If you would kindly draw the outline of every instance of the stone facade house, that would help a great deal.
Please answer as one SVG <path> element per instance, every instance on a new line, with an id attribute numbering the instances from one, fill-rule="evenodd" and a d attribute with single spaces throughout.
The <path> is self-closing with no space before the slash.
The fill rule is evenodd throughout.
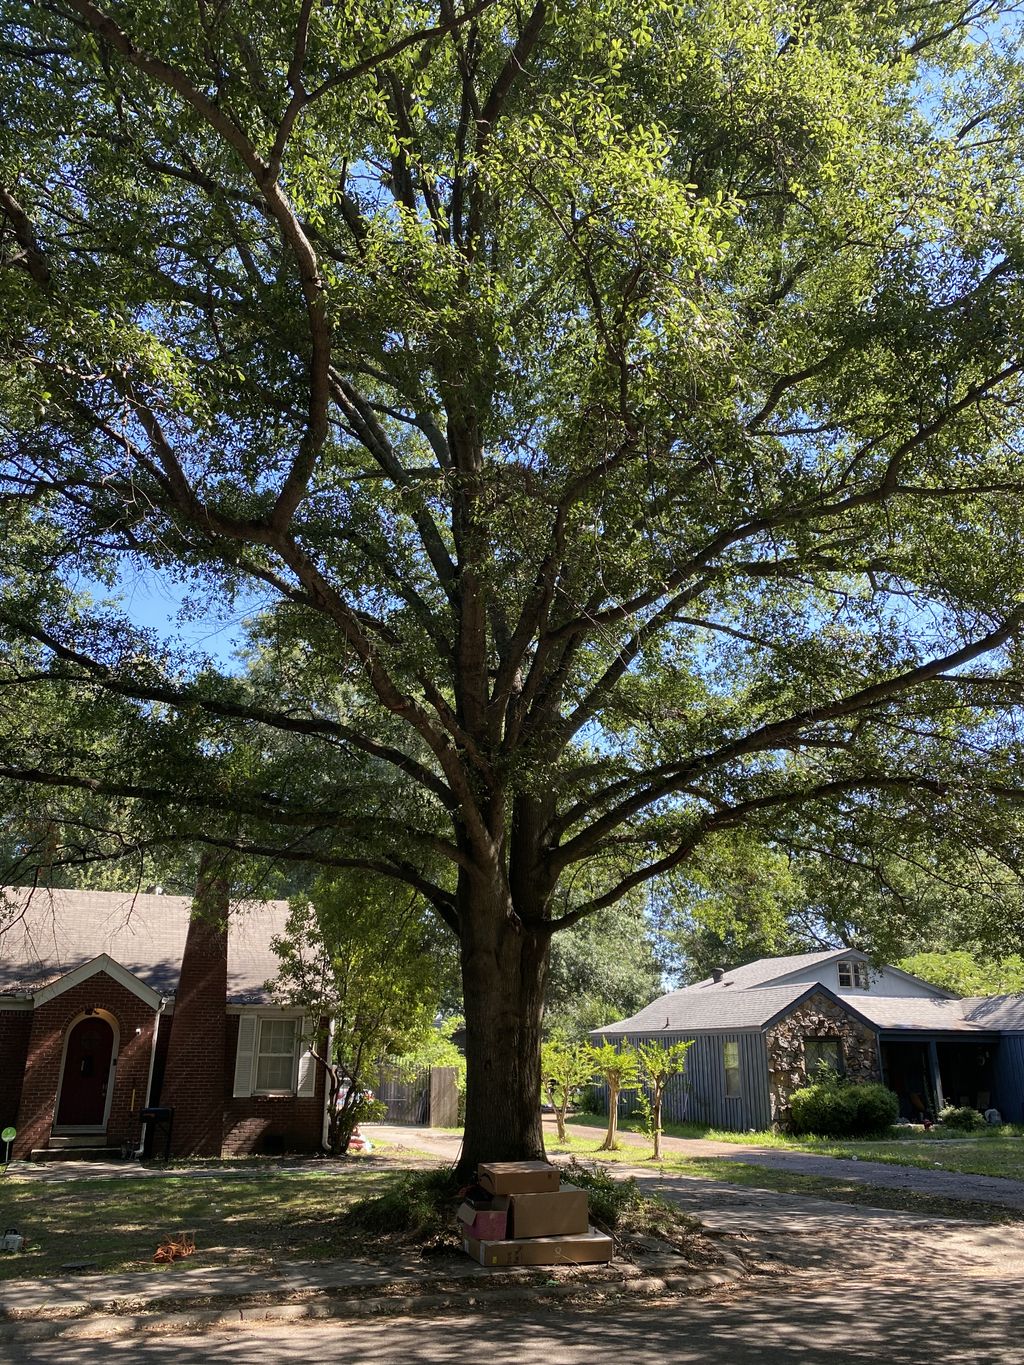
<path id="1" fill-rule="evenodd" d="M 594 1031 L 594 1039 L 673 1042 L 692 1039 L 685 1075 L 674 1080 L 666 1094 L 664 1114 L 671 1121 L 691 1121 L 739 1131 L 786 1125 L 791 1091 L 804 1085 L 822 1061 L 854 1080 L 881 1080 L 899 1096 L 901 1116 L 912 1120 L 935 1114 L 947 1103 L 998 1108 L 1006 1120 L 1024 1122 L 1024 999 L 1022 995 L 961 999 L 894 967 L 873 965 L 863 952 L 841 949 L 758 961 L 729 971 L 717 970 L 708 979 L 664 995 L 633 1016 Z"/>
<path id="2" fill-rule="evenodd" d="M 325 1103 L 323 1074 L 304 1046 L 311 1033 L 300 1012 L 275 1006 L 264 987 L 278 968 L 269 940 L 283 931 L 288 907 L 283 901 L 244 906 L 205 903 L 200 914 L 191 898 L 158 894 L 9 889 L 0 905 L 0 1126 L 18 1129 L 12 1155 L 20 1157 L 86 1149 L 130 1153 L 153 1147 L 162 1152 L 169 1127 L 171 1152 L 181 1156 L 318 1150 L 323 1139 Z M 142 1112 L 153 1107 L 172 1112 L 145 1120 Z"/>

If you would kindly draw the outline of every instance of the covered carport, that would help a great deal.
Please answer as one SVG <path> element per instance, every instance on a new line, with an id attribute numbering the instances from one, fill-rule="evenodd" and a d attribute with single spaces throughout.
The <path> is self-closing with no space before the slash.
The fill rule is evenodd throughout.
<path id="1" fill-rule="evenodd" d="M 965 1105 L 983 1111 L 993 1106 L 999 1108 L 994 1061 L 999 1042 L 999 1034 L 976 1031 L 966 1034 L 960 1031 L 925 1032 L 904 1028 L 879 1032 L 880 1063 L 883 1081 L 899 1097 L 901 1117 L 916 1122 L 935 1117 L 945 1105 Z"/>
<path id="2" fill-rule="evenodd" d="M 885 1084 L 899 1096 L 901 1117 L 916 1122 L 935 1117 L 945 1105 L 965 1105 L 984 1111 L 991 1107 L 1000 1108 L 1001 1070 L 998 1061 L 1002 1031 L 995 1021 L 977 1016 L 978 1002 L 948 997 L 864 997 L 856 999 L 856 1010 L 877 1029 L 880 1071 Z M 1001 1098 L 1009 1105 L 1011 1096 Z"/>

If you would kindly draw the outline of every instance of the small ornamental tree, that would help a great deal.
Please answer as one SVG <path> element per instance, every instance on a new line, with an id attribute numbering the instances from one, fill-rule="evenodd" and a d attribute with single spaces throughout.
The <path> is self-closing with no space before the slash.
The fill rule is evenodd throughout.
<path id="1" fill-rule="evenodd" d="M 693 1044 L 693 1040 L 673 1044 L 667 1047 L 657 1042 L 642 1043 L 636 1048 L 641 1080 L 651 1089 L 650 1102 L 652 1114 L 652 1134 L 654 1146 L 652 1159 L 659 1160 L 661 1156 L 662 1112 L 665 1089 L 672 1078 L 685 1072 L 687 1053 Z"/>
<path id="2" fill-rule="evenodd" d="M 621 1093 L 636 1090 L 640 1083 L 639 1058 L 635 1049 L 624 1040 L 619 1046 L 606 1042 L 599 1048 L 594 1049 L 594 1070 L 608 1088 L 608 1125 L 605 1138 L 598 1150 L 614 1151 L 618 1149 L 617 1135 L 618 1123 L 618 1100 Z"/>
<path id="3" fill-rule="evenodd" d="M 328 1124 L 327 1149 L 334 1156 L 345 1152 L 357 1123 L 380 1116 L 368 1096 L 380 1060 L 387 1052 L 410 1052 L 431 1028 L 436 1009 L 437 977 L 432 959 L 424 952 L 423 925 L 417 897 L 405 895 L 372 878 L 321 880 L 309 898 L 294 899 L 284 935 L 271 941 L 280 961 L 278 975 L 268 986 L 282 1004 L 301 1006 L 308 1020 L 317 1022 L 315 1035 L 303 1041 L 326 1076 Z"/>
<path id="4" fill-rule="evenodd" d="M 592 1081 L 596 1070 L 596 1051 L 590 1044 L 584 1041 L 571 1042 L 553 1041 L 544 1044 L 542 1050 L 542 1067 L 544 1091 L 555 1115 L 559 1142 L 566 1140 L 566 1117 L 571 1102 L 580 1089 Z"/>

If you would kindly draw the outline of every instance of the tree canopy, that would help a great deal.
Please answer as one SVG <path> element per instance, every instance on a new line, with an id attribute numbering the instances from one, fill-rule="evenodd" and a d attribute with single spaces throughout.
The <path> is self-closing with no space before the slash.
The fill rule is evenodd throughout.
<path id="1" fill-rule="evenodd" d="M 986 960 L 964 950 L 939 950 L 931 952 L 920 952 L 903 959 L 898 965 L 908 972 L 960 996 L 976 996 L 1024 992 L 1024 959 L 1015 953 L 1000 960 Z"/>
<path id="2" fill-rule="evenodd" d="M 679 868 L 727 833 L 856 843 L 906 828 L 973 830 L 1000 849 L 1016 841 L 1024 565 L 1021 549 L 1022 109 L 1019 39 L 1009 6 L 899 0 L 882 7 L 634 0 L 327 3 L 305 0 L 208 5 L 0 1 L 5 123 L 0 130 L 0 514 L 4 526 L 1 781 L 91 857 L 177 840 L 378 873 L 416 888 L 459 936 L 469 1033 L 466 1161 L 540 1152 L 538 1041 L 550 935 Z M 174 578 L 193 602 L 260 599 L 260 641 L 276 666 L 242 679 L 178 652 L 95 598 L 134 567 Z"/>

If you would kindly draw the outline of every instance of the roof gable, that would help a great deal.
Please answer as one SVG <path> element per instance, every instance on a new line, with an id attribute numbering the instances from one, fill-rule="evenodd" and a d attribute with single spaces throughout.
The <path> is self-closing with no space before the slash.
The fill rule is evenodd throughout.
<path id="1" fill-rule="evenodd" d="M 56 981 L 35 992 L 34 1002 L 37 1007 L 57 997 L 95 975 L 104 973 L 133 994 L 154 1010 L 160 1005 L 161 995 L 106 954 L 101 954 L 95 958 L 80 965 Z"/>
<path id="2" fill-rule="evenodd" d="M 871 964 L 871 958 L 862 950 L 841 946 L 840 948 L 774 958 L 763 958 L 727 971 L 720 982 L 708 977 L 683 989 L 691 991 L 719 989 L 728 985 L 743 990 L 768 986 L 781 986 L 809 969 L 835 961 L 856 960 Z M 942 999 L 957 998 L 951 993 L 887 963 L 880 970 L 905 980 L 914 982 L 928 993 Z"/>

